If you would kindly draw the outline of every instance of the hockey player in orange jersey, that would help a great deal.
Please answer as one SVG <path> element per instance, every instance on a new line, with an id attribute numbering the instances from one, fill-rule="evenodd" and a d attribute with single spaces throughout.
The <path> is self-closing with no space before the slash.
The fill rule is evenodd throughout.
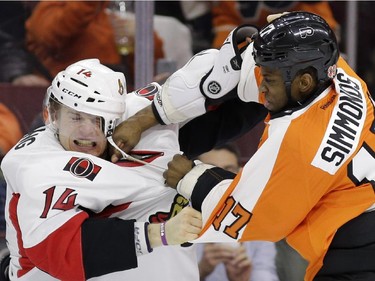
<path id="1" fill-rule="evenodd" d="M 213 77 L 215 67 L 202 75 L 202 83 L 198 83 L 203 103 L 215 96 L 223 97 L 235 91 L 241 100 L 248 102 L 260 101 L 270 111 L 265 120 L 266 126 L 258 150 L 237 176 L 219 168 L 200 163 L 195 163 L 180 155 L 176 155 L 164 174 L 167 183 L 191 201 L 193 207 L 202 212 L 204 227 L 199 238 L 194 242 L 202 242 L 262 240 L 277 241 L 286 237 L 289 244 L 310 262 L 305 277 L 305 281 L 352 280 L 370 281 L 375 280 L 374 250 L 375 242 L 375 135 L 374 104 L 365 84 L 339 55 L 338 45 L 333 31 L 321 17 L 307 12 L 292 12 L 278 17 L 252 36 L 252 41 L 241 54 L 242 62 L 238 82 L 229 93 L 221 91 L 228 82 L 233 83 L 233 79 L 226 79 L 227 73 L 216 72 L 217 76 Z M 154 100 L 154 113 L 160 122 L 181 122 L 191 118 L 199 100 L 175 95 L 168 87 L 168 80 L 160 96 Z M 214 80 L 216 93 L 208 92 L 204 85 L 212 85 Z M 184 74 L 180 71 L 169 79 L 180 79 Z M 188 94 L 197 94 L 192 89 Z"/>

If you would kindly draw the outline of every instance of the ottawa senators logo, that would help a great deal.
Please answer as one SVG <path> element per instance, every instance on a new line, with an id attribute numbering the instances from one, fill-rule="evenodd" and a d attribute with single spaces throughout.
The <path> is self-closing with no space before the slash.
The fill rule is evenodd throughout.
<path id="1" fill-rule="evenodd" d="M 135 94 L 139 96 L 144 97 L 152 101 L 153 100 L 155 95 L 160 91 L 160 85 L 159 87 L 154 83 L 152 83 L 146 86 L 146 87 L 135 90 Z"/>
<path id="2" fill-rule="evenodd" d="M 86 158 L 84 158 L 72 157 L 64 168 L 63 170 L 65 171 L 69 171 L 72 175 L 81 178 L 85 178 L 91 181 L 93 181 L 101 169 L 101 167 L 93 163 L 90 159 Z"/>

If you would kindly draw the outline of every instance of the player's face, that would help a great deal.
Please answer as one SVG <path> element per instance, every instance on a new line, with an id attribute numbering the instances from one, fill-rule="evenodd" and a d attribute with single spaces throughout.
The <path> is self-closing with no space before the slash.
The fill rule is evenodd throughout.
<path id="1" fill-rule="evenodd" d="M 277 112 L 281 111 L 285 107 L 286 107 L 289 101 L 287 96 L 285 84 L 281 71 L 277 69 L 273 69 L 266 67 L 261 66 L 261 71 L 263 78 L 262 82 L 259 88 L 259 91 L 264 93 L 265 97 L 265 101 L 264 105 L 269 111 L 273 112 Z M 291 95 L 294 100 L 299 100 L 299 94 L 298 90 L 296 86 L 296 80 L 293 80 L 291 87 Z"/>
<path id="2" fill-rule="evenodd" d="M 102 123 L 100 117 L 80 112 L 69 108 L 70 107 L 61 106 L 57 120 L 57 124 L 60 142 L 66 150 L 87 153 L 96 156 L 101 156 L 104 152 L 107 146 L 107 142 L 102 129 Z"/>
<path id="3" fill-rule="evenodd" d="M 277 112 L 287 105 L 288 100 L 285 86 L 281 71 L 262 66 L 261 71 L 263 78 L 262 82 L 259 88 L 260 92 L 263 92 L 265 96 L 265 101 L 264 105 L 269 111 L 273 112 Z"/>

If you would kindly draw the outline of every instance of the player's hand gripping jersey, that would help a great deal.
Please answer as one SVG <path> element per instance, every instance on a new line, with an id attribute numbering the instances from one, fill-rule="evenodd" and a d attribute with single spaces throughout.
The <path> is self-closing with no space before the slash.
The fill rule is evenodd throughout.
<path id="1" fill-rule="evenodd" d="M 142 221 L 157 222 L 165 221 L 180 211 L 188 202 L 174 190 L 165 186 L 161 170 L 152 166 L 139 164 L 124 160 L 116 164 L 87 154 L 63 150 L 50 127 L 43 127 L 24 137 L 3 160 L 2 166 L 7 182 L 7 198 L 6 209 L 8 245 L 11 253 L 10 276 L 11 280 L 168 280 L 198 280 L 198 270 L 194 247 L 171 246 L 155 248 L 152 253 L 145 255 L 138 255 L 138 268 L 125 271 L 112 272 L 126 255 L 122 254 L 130 249 L 120 248 L 117 253 L 107 251 L 117 239 L 127 239 L 134 244 L 134 237 L 123 237 L 99 236 L 97 231 L 90 226 L 90 220 L 102 217 L 112 217 Z M 135 147 L 133 154 L 142 160 L 165 168 L 173 155 L 179 150 L 176 125 L 172 125 L 168 127 L 161 126 L 147 131 L 139 144 Z M 128 109 L 124 118 L 128 117 L 141 108 L 149 104 L 148 100 L 130 93 L 127 98 Z M 98 264 L 97 260 L 105 260 L 108 262 Z"/>
<path id="2" fill-rule="evenodd" d="M 310 102 L 292 110 L 281 112 L 266 119 L 266 127 L 258 150 L 233 180 L 218 177 L 219 168 L 210 169 L 200 165 L 195 166 L 180 182 L 178 188 L 184 196 L 191 199 L 193 207 L 201 209 L 205 225 L 198 242 L 263 240 L 277 241 L 284 238 L 310 262 L 305 280 L 311 280 L 322 266 L 323 258 L 337 229 L 348 221 L 364 212 L 373 210 L 375 199 L 374 189 L 375 171 L 375 140 L 374 103 L 369 94 L 366 85 L 340 57 L 338 64 L 337 75 L 332 84 Z"/>

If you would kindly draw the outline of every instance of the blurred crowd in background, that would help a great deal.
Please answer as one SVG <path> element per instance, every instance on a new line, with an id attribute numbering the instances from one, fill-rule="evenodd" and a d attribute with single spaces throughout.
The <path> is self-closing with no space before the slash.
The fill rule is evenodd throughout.
<path id="1" fill-rule="evenodd" d="M 38 87 L 46 89 L 55 75 L 72 63 L 82 59 L 95 57 L 115 70 L 124 72 L 126 76 L 128 92 L 134 89 L 135 18 L 133 1 L 0 1 L 0 83 L 18 86 Z M 356 26 L 355 34 L 349 34 L 348 1 L 163 1 L 155 1 L 154 38 L 154 80 L 161 83 L 174 71 L 185 64 L 192 55 L 207 48 L 219 48 L 231 30 L 238 25 L 249 23 L 260 26 L 264 25 L 268 14 L 297 10 L 305 10 L 319 14 L 324 17 L 335 32 L 339 40 L 341 52 L 346 55 L 348 50 L 348 38 L 352 38 L 350 43 L 355 44 L 357 50 L 354 69 L 366 82 L 371 94 L 375 96 L 375 50 L 373 40 L 375 33 L 375 18 L 373 14 L 375 2 L 369 1 L 356 1 Z M 4 155 L 18 140 L 22 135 L 21 129 L 16 120 L 17 116 L 3 104 L 2 95 L 6 94 L 0 91 L 0 156 Z M 5 223 L 0 219 L 0 237 L 4 238 Z M 4 195 L 4 184 L 0 191 Z M 0 206 L 3 199 L 0 195 Z M 252 155 L 241 155 L 247 157 Z"/>

